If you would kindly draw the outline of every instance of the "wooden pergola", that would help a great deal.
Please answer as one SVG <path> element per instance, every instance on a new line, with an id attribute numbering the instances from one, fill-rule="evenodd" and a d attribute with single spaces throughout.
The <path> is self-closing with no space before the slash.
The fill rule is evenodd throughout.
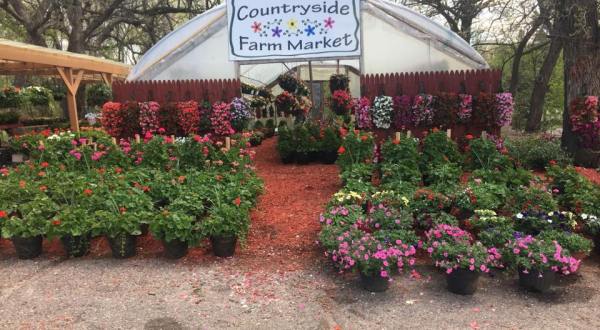
<path id="1" fill-rule="evenodd" d="M 111 86 L 114 79 L 125 79 L 130 72 L 131 66 L 122 63 L 86 55 L 57 50 L 11 41 L 4 39 L 0 39 L 0 75 L 21 75 L 55 76 L 61 78 L 67 87 L 67 101 L 70 124 L 73 131 L 79 131 L 79 123 L 76 99 L 78 89 L 82 81 L 102 81 Z"/>

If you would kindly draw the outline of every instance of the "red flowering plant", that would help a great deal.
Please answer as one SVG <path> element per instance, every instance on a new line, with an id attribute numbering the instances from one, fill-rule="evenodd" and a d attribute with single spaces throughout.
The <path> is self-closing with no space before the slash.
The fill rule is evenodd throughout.
<path id="1" fill-rule="evenodd" d="M 435 108 L 435 115 L 433 119 L 433 126 L 437 127 L 450 128 L 456 123 L 459 110 L 459 102 L 458 95 L 453 93 L 440 93 L 434 97 L 434 103 L 433 108 Z"/>
<path id="2" fill-rule="evenodd" d="M 343 137 L 342 144 L 338 150 L 338 158 L 336 163 L 338 164 L 343 172 L 351 169 L 353 165 L 359 164 L 370 163 L 373 161 L 374 151 L 374 139 L 372 134 L 368 132 L 363 132 L 356 130 L 351 130 L 341 136 Z"/>
<path id="3" fill-rule="evenodd" d="M 104 128 L 108 134 L 116 138 L 121 137 L 123 130 L 123 125 L 124 117 L 122 113 L 122 104 L 115 102 L 108 102 L 103 105 L 102 111 L 102 117 L 101 121 Z"/>
<path id="4" fill-rule="evenodd" d="M 570 114 L 569 114 L 573 132 L 577 135 L 580 144 L 585 148 L 597 149 L 600 148 L 600 125 L 598 105 L 598 96 L 588 96 L 584 98 L 578 98 L 572 101 L 570 107 Z"/>
<path id="5" fill-rule="evenodd" d="M 201 119 L 197 101 L 189 101 L 187 102 L 180 102 L 177 104 L 178 112 L 178 123 L 180 128 L 186 136 L 189 136 L 198 133 L 199 128 Z"/>
<path id="6" fill-rule="evenodd" d="M 157 133 L 160 127 L 160 105 L 156 102 L 144 102 L 140 104 L 140 126 L 142 130 L 142 134 L 145 135 L 148 133 L 154 134 Z"/>
<path id="7" fill-rule="evenodd" d="M 496 248 L 487 248 L 480 242 L 474 242 L 472 236 L 467 232 L 459 228 L 444 224 L 440 224 L 426 233 L 427 241 L 423 248 L 427 251 L 437 267 L 444 269 L 447 274 L 451 274 L 458 269 L 466 271 L 488 273 L 491 268 L 502 268 L 501 260 L 502 256 Z"/>
<path id="8" fill-rule="evenodd" d="M 493 94 L 485 93 L 480 93 L 475 100 L 473 107 L 473 113 L 471 118 L 471 122 L 474 127 L 485 128 L 492 127 L 496 127 L 496 120 L 495 116 L 496 102 L 495 96 Z"/>
<path id="9" fill-rule="evenodd" d="M 125 137 L 130 138 L 141 132 L 139 116 L 140 114 L 140 107 L 139 103 L 131 101 L 124 104 L 121 110 L 122 122 L 122 129 L 120 137 Z"/>
<path id="10" fill-rule="evenodd" d="M 213 105 L 213 110 L 210 118 L 211 122 L 212 128 L 215 134 L 222 136 L 229 136 L 234 134 L 235 132 L 232 126 L 231 122 L 230 105 L 222 102 L 218 102 Z"/>
<path id="11" fill-rule="evenodd" d="M 337 90 L 333 92 L 331 99 L 331 106 L 333 111 L 338 115 L 349 115 L 354 106 L 354 101 L 351 95 L 348 91 L 344 90 Z"/>
<path id="12" fill-rule="evenodd" d="M 294 115 L 298 112 L 299 104 L 297 99 L 291 92 L 285 91 L 278 95 L 275 100 L 275 104 L 277 107 L 278 111 L 280 111 L 287 115 Z"/>

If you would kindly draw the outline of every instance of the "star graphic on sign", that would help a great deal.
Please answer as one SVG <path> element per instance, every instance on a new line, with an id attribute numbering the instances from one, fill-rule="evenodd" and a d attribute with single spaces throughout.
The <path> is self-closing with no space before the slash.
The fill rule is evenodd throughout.
<path id="1" fill-rule="evenodd" d="M 324 21 L 326 29 L 327 28 L 332 29 L 335 22 L 330 16 L 329 18 L 328 18 Z"/>
<path id="2" fill-rule="evenodd" d="M 258 22 L 254 22 L 254 23 L 251 27 L 254 32 L 257 33 L 262 31 L 262 23 Z"/>
<path id="3" fill-rule="evenodd" d="M 276 28 L 271 30 L 273 33 L 272 37 L 281 37 L 281 33 L 284 31 L 278 26 Z"/>
<path id="4" fill-rule="evenodd" d="M 315 35 L 315 27 L 314 27 L 310 25 L 308 25 L 304 31 L 306 32 L 307 36 Z"/>

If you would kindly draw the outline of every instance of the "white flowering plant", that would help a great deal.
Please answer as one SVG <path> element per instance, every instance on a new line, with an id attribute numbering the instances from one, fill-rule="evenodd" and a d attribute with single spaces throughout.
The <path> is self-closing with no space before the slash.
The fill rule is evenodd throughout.
<path id="1" fill-rule="evenodd" d="M 596 237 L 600 235 L 600 218 L 597 217 L 599 216 L 588 214 L 582 214 L 581 213 L 580 218 L 583 223 L 586 232 L 591 235 Z"/>
<path id="2" fill-rule="evenodd" d="M 392 116 L 394 103 L 392 97 L 388 96 L 379 96 L 375 98 L 372 109 L 372 115 L 373 123 L 376 128 L 383 129 L 388 129 L 391 127 L 393 116 Z"/>

